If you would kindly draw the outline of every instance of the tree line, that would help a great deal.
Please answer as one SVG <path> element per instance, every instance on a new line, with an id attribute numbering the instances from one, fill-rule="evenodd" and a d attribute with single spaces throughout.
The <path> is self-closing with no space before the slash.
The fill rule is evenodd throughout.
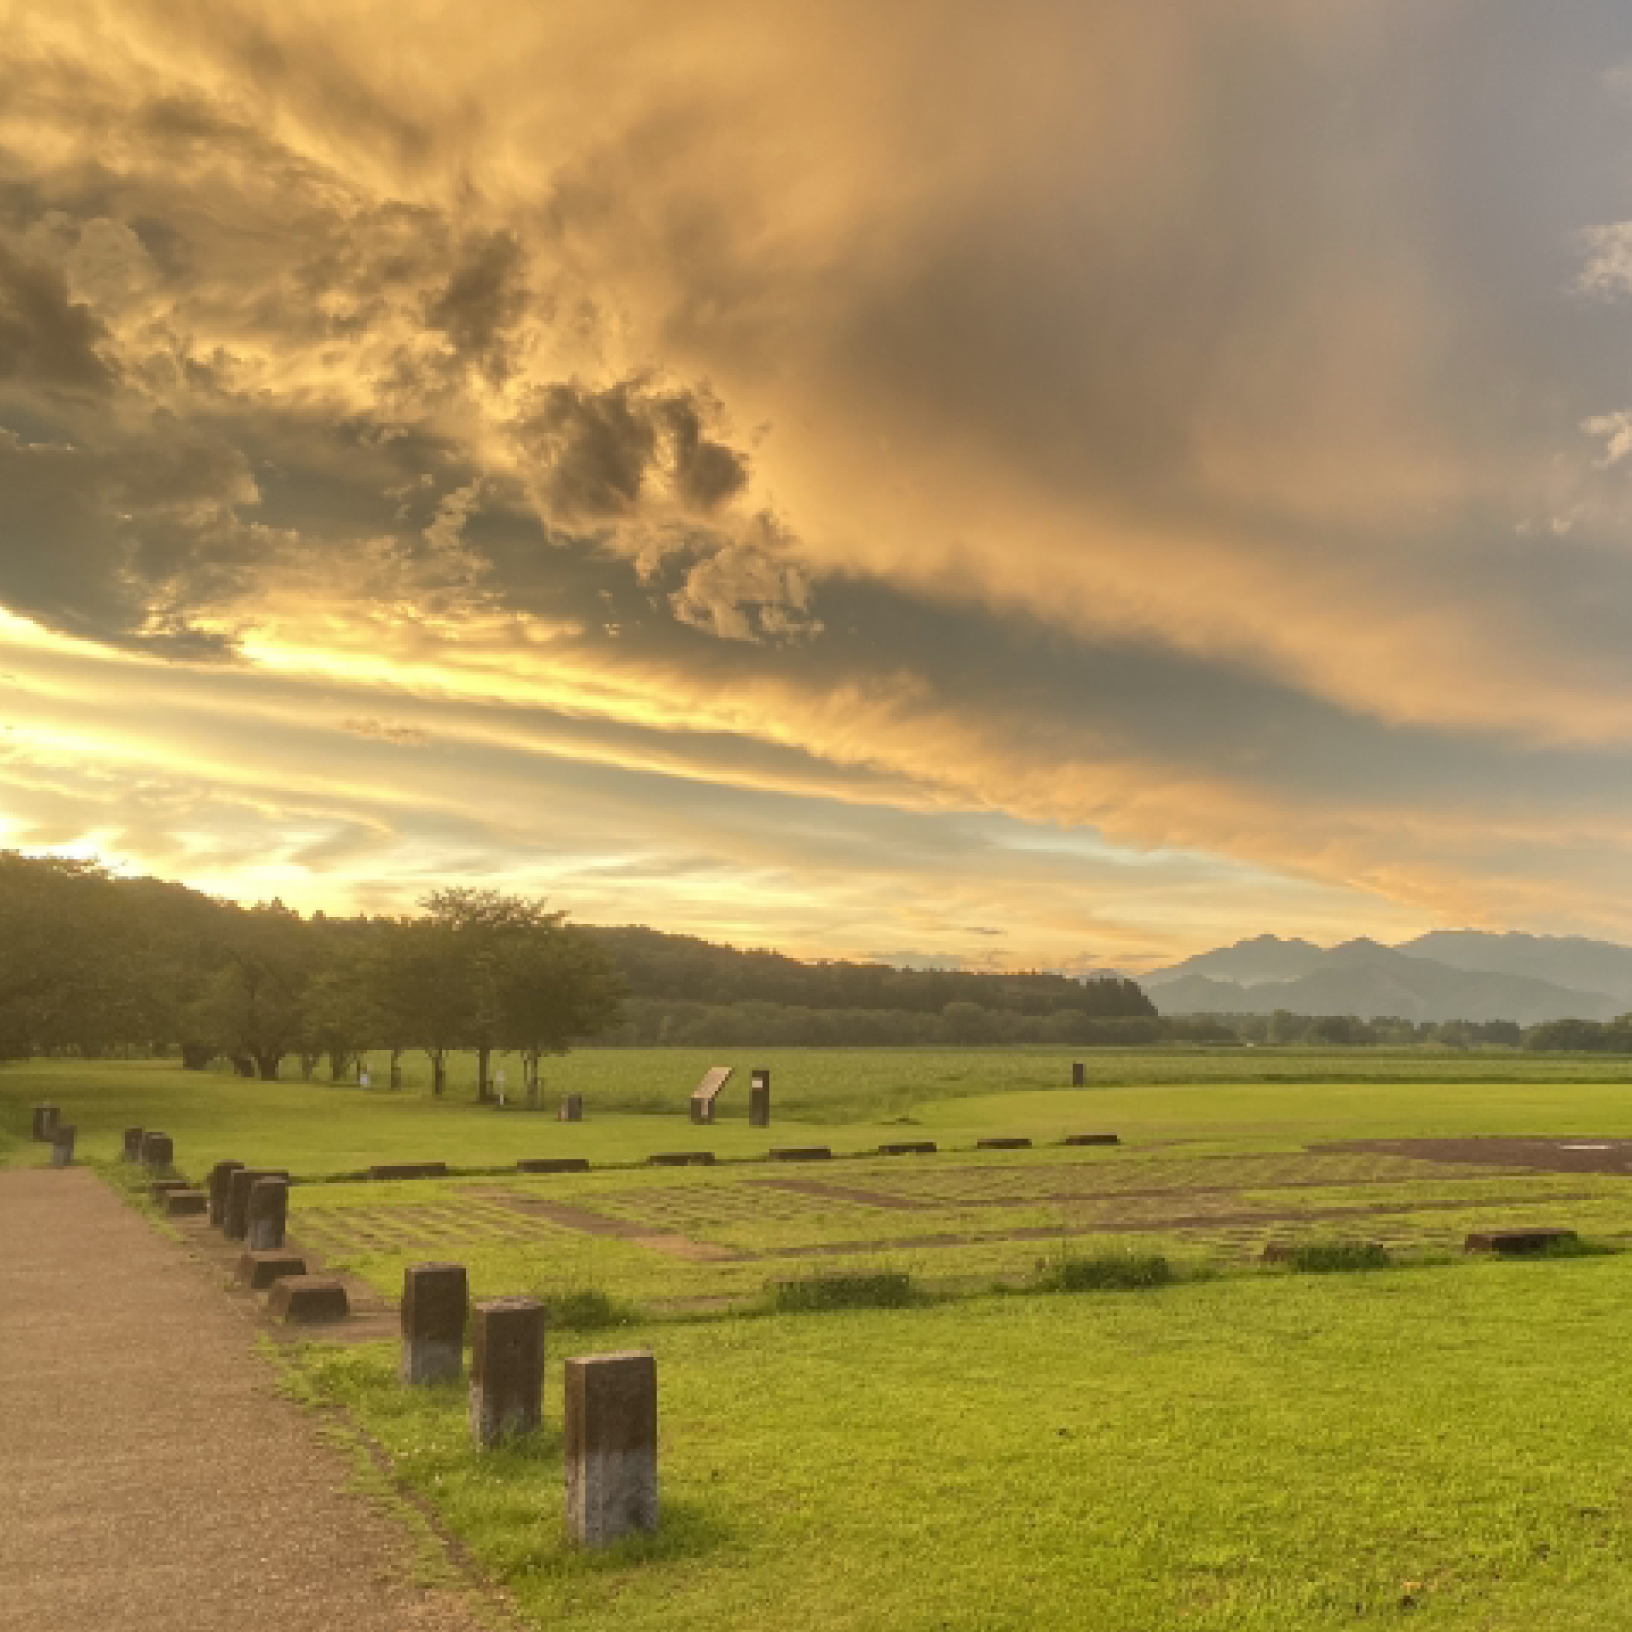
<path id="1" fill-rule="evenodd" d="M 430 1061 L 434 1093 L 443 1092 L 450 1053 L 475 1051 L 479 1094 L 488 1098 L 494 1055 L 520 1053 L 528 1095 L 536 1096 L 540 1060 L 581 1040 L 613 1044 L 874 1046 L 1035 1042 L 1132 1044 L 1155 1040 L 1164 1025 L 1137 984 L 1113 978 L 1085 981 L 1048 973 L 991 974 L 800 960 L 637 927 L 574 926 L 540 900 L 485 889 L 443 888 L 426 895 L 415 913 L 395 916 L 303 916 L 276 901 L 246 908 L 160 879 L 118 877 L 94 862 L 0 853 L 0 1058 L 69 1052 L 92 1057 L 127 1050 L 177 1056 L 190 1069 L 225 1060 L 243 1075 L 275 1079 L 292 1059 L 307 1078 L 324 1065 L 338 1081 L 366 1054 L 386 1052 L 395 1081 L 403 1053 L 422 1051 Z"/>
<path id="2" fill-rule="evenodd" d="M 309 1078 L 324 1060 L 337 1081 L 368 1051 L 387 1051 L 394 1082 L 404 1053 L 416 1049 L 429 1057 L 435 1094 L 445 1091 L 447 1058 L 455 1049 L 477 1051 L 479 1095 L 490 1095 L 490 1062 L 499 1051 L 521 1055 L 526 1091 L 536 1103 L 540 1061 L 615 1020 L 623 984 L 602 951 L 541 901 L 484 889 L 442 889 L 425 896 L 416 915 L 352 918 L 304 917 L 276 901 L 247 908 L 160 880 L 116 878 L 94 863 L 0 853 L 0 1053 L 12 1058 L 70 1052 L 94 1057 L 127 1049 L 178 1056 L 192 1070 L 223 1059 L 242 1075 L 274 1080 L 291 1057 Z"/>

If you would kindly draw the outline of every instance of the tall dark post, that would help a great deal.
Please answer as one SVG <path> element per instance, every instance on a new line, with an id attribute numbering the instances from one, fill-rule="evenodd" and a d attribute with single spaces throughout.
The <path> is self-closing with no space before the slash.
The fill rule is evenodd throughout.
<path id="1" fill-rule="evenodd" d="M 657 1387 L 655 1356 L 644 1351 L 571 1358 L 565 1362 L 566 1515 L 569 1540 L 588 1549 L 600 1548 L 633 1531 L 655 1531 L 658 1522 Z"/>
<path id="2" fill-rule="evenodd" d="M 770 1123 L 770 1068 L 755 1068 L 751 1071 L 748 1114 L 749 1125 L 755 1127 L 768 1127 Z"/>
<path id="3" fill-rule="evenodd" d="M 491 1448 L 509 1436 L 527 1432 L 540 1425 L 546 1312 L 545 1304 L 528 1298 L 507 1298 L 476 1304 L 471 1311 L 472 1347 L 469 1411 L 471 1437 L 479 1448 Z"/>

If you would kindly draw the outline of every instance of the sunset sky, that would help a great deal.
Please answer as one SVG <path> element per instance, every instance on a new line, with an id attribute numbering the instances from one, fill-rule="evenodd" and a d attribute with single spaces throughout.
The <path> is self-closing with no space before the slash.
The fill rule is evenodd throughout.
<path id="1" fill-rule="evenodd" d="M 393 911 L 445 882 L 539 892 L 583 922 L 636 923 L 810 955 L 1134 970 L 1252 932 L 1397 939 L 1440 924 L 1632 938 L 1632 17 L 1625 0 L 561 0 L 529 6 L 480 0 L 0 0 L 0 845 L 101 857 L 244 900 Z"/>

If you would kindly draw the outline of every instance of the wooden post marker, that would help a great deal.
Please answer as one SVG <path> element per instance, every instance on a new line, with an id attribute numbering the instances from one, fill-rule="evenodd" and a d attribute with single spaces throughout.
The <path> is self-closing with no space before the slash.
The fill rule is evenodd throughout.
<path id="1" fill-rule="evenodd" d="M 266 1252 L 280 1249 L 284 1246 L 287 1221 L 288 1184 L 286 1177 L 268 1177 L 257 1178 L 249 1187 L 246 1211 L 246 1235 L 247 1249 L 252 1252 Z"/>
<path id="2" fill-rule="evenodd" d="M 479 1448 L 492 1448 L 508 1436 L 527 1432 L 540 1425 L 546 1312 L 545 1304 L 529 1298 L 506 1298 L 475 1304 L 472 1310 L 472 1348 L 469 1411 L 470 1435 Z"/>
<path id="3" fill-rule="evenodd" d="M 690 1105 L 690 1117 L 692 1122 L 698 1124 L 711 1124 L 714 1120 L 716 1100 L 734 1072 L 732 1067 L 714 1067 L 707 1072 L 691 1096 Z"/>
<path id="4" fill-rule="evenodd" d="M 449 1263 L 425 1263 L 405 1268 L 401 1313 L 400 1382 L 413 1386 L 458 1378 L 462 1373 L 464 1334 L 468 1311 L 468 1278 L 465 1266 Z"/>
<path id="5" fill-rule="evenodd" d="M 244 1164 L 238 1161 L 228 1160 L 216 1163 L 210 1172 L 208 1181 L 209 1199 L 209 1223 L 216 1228 L 224 1228 L 231 1178 L 234 1173 L 243 1169 Z"/>
<path id="6" fill-rule="evenodd" d="M 136 1163 L 141 1160 L 143 1139 L 145 1130 L 139 1127 L 123 1129 L 123 1141 L 122 1160 L 128 1163 Z"/>
<path id="7" fill-rule="evenodd" d="M 171 1168 L 174 1164 L 174 1148 L 172 1139 L 166 1133 L 149 1131 L 144 1134 L 142 1144 L 142 1162 L 151 1173 Z"/>
<path id="8" fill-rule="evenodd" d="M 655 1356 L 643 1351 L 570 1358 L 565 1363 L 566 1516 L 569 1539 L 589 1550 L 602 1547 L 633 1531 L 655 1531 L 658 1521 L 657 1390 Z"/>
<path id="9" fill-rule="evenodd" d="M 1086 1085 L 1086 1066 L 1084 1062 L 1073 1062 L 1071 1068 L 1071 1086 L 1076 1087 L 1082 1087 Z"/>
<path id="10" fill-rule="evenodd" d="M 583 1119 L 583 1094 L 568 1094 L 562 1099 L 558 1114 L 558 1121 L 580 1123 Z"/>
<path id="11" fill-rule="evenodd" d="M 72 1165 L 76 1135 L 76 1126 L 59 1122 L 53 1127 L 51 1163 L 53 1167 L 64 1167 Z"/>
<path id="12" fill-rule="evenodd" d="M 770 1124 L 770 1068 L 755 1068 L 751 1071 L 748 1113 L 749 1126 L 767 1128 Z"/>

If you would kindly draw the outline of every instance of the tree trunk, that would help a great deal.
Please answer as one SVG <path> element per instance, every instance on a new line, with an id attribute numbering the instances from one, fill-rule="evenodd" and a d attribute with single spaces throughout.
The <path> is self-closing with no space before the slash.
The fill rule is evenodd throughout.
<path id="1" fill-rule="evenodd" d="M 253 1058 L 262 1081 L 276 1081 L 282 1056 L 282 1050 L 269 1050 L 258 1051 Z"/>
<path id="2" fill-rule="evenodd" d="M 236 1054 L 230 1057 L 235 1071 L 239 1077 L 252 1078 L 256 1075 L 255 1062 L 248 1055 Z"/>
<path id="3" fill-rule="evenodd" d="M 198 1071 L 205 1069 L 216 1052 L 207 1045 L 184 1042 L 180 1048 L 183 1069 Z"/>
<path id="4" fill-rule="evenodd" d="M 538 1051 L 526 1051 L 523 1055 L 527 1105 L 529 1109 L 538 1110 L 540 1101 L 539 1056 Z"/>
<path id="5" fill-rule="evenodd" d="M 343 1050 L 330 1050 L 329 1055 L 331 1081 L 338 1082 L 346 1080 L 351 1060 L 350 1054 Z"/>
<path id="6" fill-rule="evenodd" d="M 403 1085 L 402 1079 L 401 1050 L 393 1047 L 390 1054 L 389 1072 L 388 1077 L 390 1090 L 400 1091 Z"/>
<path id="7" fill-rule="evenodd" d="M 303 1081 L 310 1082 L 320 1058 L 320 1054 L 302 1051 L 299 1057 Z"/>
<path id="8" fill-rule="evenodd" d="M 491 1045 L 484 1043 L 477 1048 L 478 1062 L 478 1103 L 487 1104 L 493 1097 L 490 1082 Z"/>
<path id="9" fill-rule="evenodd" d="M 440 1050 L 428 1051 L 431 1060 L 433 1076 L 432 1086 L 433 1096 L 440 1097 L 444 1094 L 445 1086 L 445 1060 L 444 1051 Z"/>

